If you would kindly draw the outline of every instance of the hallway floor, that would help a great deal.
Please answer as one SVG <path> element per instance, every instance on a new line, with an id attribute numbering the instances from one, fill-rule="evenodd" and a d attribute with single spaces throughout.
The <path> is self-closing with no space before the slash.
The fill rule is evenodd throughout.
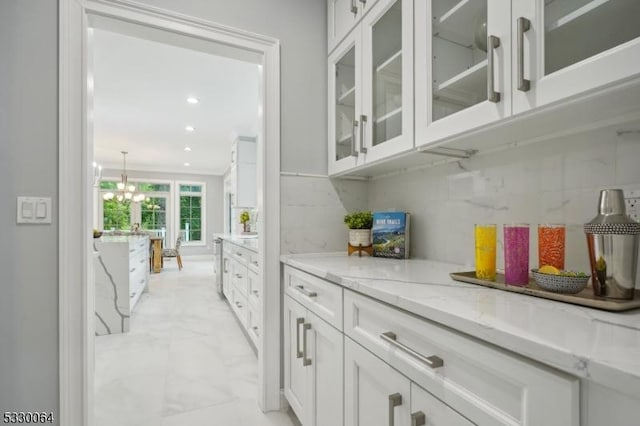
<path id="1" fill-rule="evenodd" d="M 287 413 L 262 414 L 257 405 L 258 382 L 257 359 L 234 317 L 226 301 L 220 299 L 215 289 L 213 273 L 213 258 L 209 256 L 183 257 L 184 268 L 179 272 L 175 261 L 166 262 L 162 274 L 151 274 L 149 292 L 143 295 L 133 314 L 130 333 L 95 337 L 95 426 L 293 426 L 294 422 Z"/>

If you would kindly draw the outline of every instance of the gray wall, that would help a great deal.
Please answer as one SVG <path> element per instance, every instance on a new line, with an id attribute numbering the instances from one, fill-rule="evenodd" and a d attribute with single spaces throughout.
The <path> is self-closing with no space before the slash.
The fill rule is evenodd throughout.
<path id="1" fill-rule="evenodd" d="M 143 3 L 280 39 L 281 46 L 281 171 L 300 172 L 327 175 L 327 83 L 326 0 L 152 0 L 139 0 Z"/>
<path id="2" fill-rule="evenodd" d="M 3 245 L 0 260 L 0 386 L 0 411 L 54 411 L 57 419 L 58 403 L 58 229 L 55 213 L 57 206 L 57 111 L 57 2 L 53 0 L 2 0 L 0 4 L 0 125 L 0 236 Z M 16 225 L 16 199 L 17 195 L 52 197 L 54 216 L 52 225 Z"/>
<path id="3" fill-rule="evenodd" d="M 145 178 L 157 180 L 178 181 L 189 181 L 204 182 L 206 185 L 206 247 L 195 247 L 184 246 L 181 250 L 181 255 L 191 255 L 212 254 L 212 237 L 213 233 L 223 233 L 223 181 L 222 176 L 172 173 L 127 170 L 128 177 L 132 179 Z M 114 177 L 118 178 L 121 174 L 121 170 L 103 169 L 103 177 Z"/>

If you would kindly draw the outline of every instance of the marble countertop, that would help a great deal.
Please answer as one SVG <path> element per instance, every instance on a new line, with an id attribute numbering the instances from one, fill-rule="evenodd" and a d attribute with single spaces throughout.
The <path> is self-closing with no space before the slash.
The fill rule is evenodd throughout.
<path id="1" fill-rule="evenodd" d="M 141 235 L 103 235 L 100 239 L 101 242 L 110 243 L 128 243 L 131 241 L 135 241 L 139 239 L 145 238 L 149 238 L 149 236 L 145 234 L 145 235 L 139 234 Z"/>
<path id="2" fill-rule="evenodd" d="M 242 237 L 238 235 L 230 234 L 213 234 L 214 239 L 219 238 L 229 242 L 257 253 L 259 249 L 258 244 L 258 239 L 257 235 L 249 237 Z"/>
<path id="3" fill-rule="evenodd" d="M 472 270 L 474 267 L 426 260 L 396 260 L 353 256 L 348 258 L 344 252 L 322 254 L 283 255 L 280 260 L 286 264 L 467 334 L 572 374 L 633 395 L 640 395 L 640 310 L 612 313 L 455 281 L 450 278 L 449 273 Z"/>

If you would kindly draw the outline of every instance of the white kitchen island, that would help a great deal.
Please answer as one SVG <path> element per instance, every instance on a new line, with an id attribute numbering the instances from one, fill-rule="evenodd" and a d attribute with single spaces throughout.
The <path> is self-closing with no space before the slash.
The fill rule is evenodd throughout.
<path id="1" fill-rule="evenodd" d="M 104 236 L 94 241 L 94 250 L 99 254 L 94 259 L 95 283 L 95 295 L 96 335 L 123 333 L 129 331 L 130 319 L 132 313 L 143 292 L 147 291 L 149 276 L 149 237 L 145 235 L 129 235 L 125 236 Z"/>
<path id="2" fill-rule="evenodd" d="M 637 423 L 640 413 L 640 310 L 618 313 L 611 313 L 453 281 L 448 273 L 470 270 L 474 267 L 426 260 L 396 260 L 351 256 L 340 254 L 283 255 L 285 300 L 285 394 L 300 417 L 312 423 L 314 414 L 331 408 L 340 411 L 344 403 L 344 424 L 359 425 L 370 407 L 380 407 L 386 416 L 387 402 L 382 396 L 406 393 L 403 405 L 390 405 L 389 412 L 399 420 L 421 411 L 441 418 L 440 424 L 467 424 L 465 418 L 476 424 L 529 424 L 599 426 L 624 426 Z M 304 369 L 318 368 L 324 364 L 335 366 L 303 387 Z M 319 352 L 317 348 L 333 346 L 339 350 L 344 341 L 341 359 L 328 358 L 330 352 Z M 372 391 L 364 402 L 357 398 L 357 389 L 366 383 Z M 342 383 L 346 384 L 326 392 L 331 383 Z M 298 347 L 302 347 L 303 357 L 297 358 Z M 335 395 L 344 391 L 344 398 L 338 400 Z M 414 401 L 413 394 L 425 396 Z"/>

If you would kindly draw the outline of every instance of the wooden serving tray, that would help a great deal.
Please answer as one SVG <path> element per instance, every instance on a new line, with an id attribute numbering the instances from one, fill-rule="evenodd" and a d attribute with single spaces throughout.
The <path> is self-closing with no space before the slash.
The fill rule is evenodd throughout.
<path id="1" fill-rule="evenodd" d="M 521 287 L 513 285 L 505 285 L 504 274 L 498 273 L 495 281 L 484 280 L 476 278 L 475 271 L 452 273 L 450 275 L 454 280 L 522 294 L 583 306 L 600 309 L 613 312 L 619 312 L 633 309 L 640 308 L 640 290 L 635 290 L 634 300 L 615 300 L 594 296 L 592 287 L 588 286 L 580 292 L 575 294 L 556 293 L 545 290 L 538 286 L 532 278 L 529 279 L 529 285 Z"/>

